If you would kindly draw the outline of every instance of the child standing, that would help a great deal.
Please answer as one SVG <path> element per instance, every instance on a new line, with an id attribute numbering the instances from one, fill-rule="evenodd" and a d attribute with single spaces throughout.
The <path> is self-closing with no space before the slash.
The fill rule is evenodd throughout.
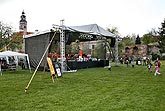
<path id="1" fill-rule="evenodd" d="M 155 64 L 155 68 L 154 66 L 155 71 L 154 75 L 156 76 L 158 74 L 162 74 L 159 72 L 159 68 L 157 64 Z"/>
<path id="2" fill-rule="evenodd" d="M 160 68 L 161 63 L 159 59 L 157 63 L 159 68 Z"/>
<path id="3" fill-rule="evenodd" d="M 151 63 L 148 63 L 147 66 L 148 72 L 151 72 Z"/>
<path id="4" fill-rule="evenodd" d="M 133 69 L 134 67 L 134 60 L 131 61 L 132 67 Z"/>
<path id="5" fill-rule="evenodd" d="M 128 62 L 129 62 L 127 58 L 125 62 L 125 63 L 128 68 Z"/>

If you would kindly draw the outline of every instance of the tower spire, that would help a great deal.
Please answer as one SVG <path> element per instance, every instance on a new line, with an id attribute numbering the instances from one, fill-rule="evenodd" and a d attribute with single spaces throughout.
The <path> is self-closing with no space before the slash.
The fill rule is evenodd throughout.
<path id="1" fill-rule="evenodd" d="M 27 23 L 25 13 L 23 9 L 22 14 L 20 17 L 19 26 L 19 31 L 21 32 L 25 32 L 26 34 L 27 30 Z"/>

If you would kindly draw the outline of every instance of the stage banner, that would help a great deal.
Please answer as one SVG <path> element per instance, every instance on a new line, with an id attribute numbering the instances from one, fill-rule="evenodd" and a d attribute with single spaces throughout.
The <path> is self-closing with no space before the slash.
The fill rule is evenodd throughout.
<path id="1" fill-rule="evenodd" d="M 53 66 L 52 61 L 48 56 L 47 58 L 47 62 L 50 69 L 50 72 L 53 77 L 55 75 L 55 71 Z"/>
<path id="2" fill-rule="evenodd" d="M 62 75 L 60 69 L 61 68 L 56 68 L 56 70 L 58 77 L 61 77 Z"/>

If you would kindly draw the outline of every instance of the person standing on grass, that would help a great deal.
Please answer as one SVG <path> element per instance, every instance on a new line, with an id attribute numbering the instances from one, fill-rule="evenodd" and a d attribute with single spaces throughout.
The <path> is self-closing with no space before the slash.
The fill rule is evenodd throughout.
<path id="1" fill-rule="evenodd" d="M 148 57 L 147 62 L 147 66 L 148 72 L 151 72 L 151 68 L 152 64 L 150 59 Z"/>
<path id="2" fill-rule="evenodd" d="M 158 57 L 154 62 L 154 64 L 158 64 Z"/>
<path id="3" fill-rule="evenodd" d="M 143 66 L 146 66 L 146 56 L 144 56 L 143 59 Z"/>
<path id="4" fill-rule="evenodd" d="M 159 59 L 157 63 L 159 68 L 160 68 L 161 63 Z"/>
<path id="5" fill-rule="evenodd" d="M 128 64 L 129 62 L 127 58 L 125 62 L 126 66 L 127 68 L 128 66 Z"/>
<path id="6" fill-rule="evenodd" d="M 151 72 L 151 63 L 147 63 L 147 66 L 148 72 Z"/>
<path id="7" fill-rule="evenodd" d="M 161 72 L 160 74 L 158 64 L 155 64 L 155 68 L 154 66 L 155 71 L 154 75 L 156 76 L 158 73 L 160 76 Z"/>
<path id="8" fill-rule="evenodd" d="M 132 68 L 134 68 L 134 60 L 132 58 L 131 65 L 132 63 Z"/>

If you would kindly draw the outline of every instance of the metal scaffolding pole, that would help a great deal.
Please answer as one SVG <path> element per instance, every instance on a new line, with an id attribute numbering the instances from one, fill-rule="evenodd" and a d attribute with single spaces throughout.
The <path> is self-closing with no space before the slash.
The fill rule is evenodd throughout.
<path id="1" fill-rule="evenodd" d="M 115 41 L 115 65 L 118 66 L 119 66 L 118 51 L 118 36 L 117 34 Z"/>
<path id="2" fill-rule="evenodd" d="M 64 24 L 64 20 L 60 20 L 60 50 L 61 62 L 60 60 L 61 64 L 61 71 L 62 73 L 66 70 L 65 65 L 66 64 L 64 64 L 66 59 L 65 56 L 65 36 L 64 27 L 65 29 Z"/>
<path id="3" fill-rule="evenodd" d="M 65 42 L 66 44 L 65 35 L 65 29 L 66 27 L 64 25 L 64 20 L 60 20 L 60 25 L 54 25 L 53 23 L 53 28 L 56 28 L 54 29 L 59 30 L 60 34 L 60 57 L 59 62 L 61 65 L 61 73 L 68 72 L 75 72 L 78 70 L 70 70 L 71 69 L 67 66 L 65 54 Z M 69 71 L 67 71 L 67 67 L 69 70 Z"/>

